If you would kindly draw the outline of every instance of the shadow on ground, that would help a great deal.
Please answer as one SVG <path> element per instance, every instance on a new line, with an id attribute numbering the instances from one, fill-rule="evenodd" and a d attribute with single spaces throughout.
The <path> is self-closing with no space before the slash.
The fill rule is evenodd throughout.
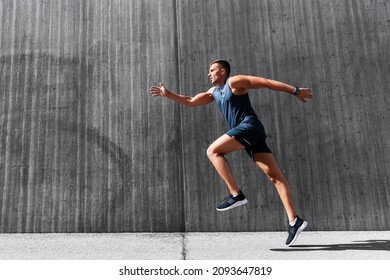
<path id="1" fill-rule="evenodd" d="M 312 245 L 293 245 L 286 249 L 270 249 L 271 251 L 286 252 L 309 251 L 341 251 L 350 250 L 373 251 L 390 251 L 390 240 L 367 240 L 365 241 L 352 241 L 355 243 L 337 244 L 332 244 L 322 245 L 318 244 Z"/>

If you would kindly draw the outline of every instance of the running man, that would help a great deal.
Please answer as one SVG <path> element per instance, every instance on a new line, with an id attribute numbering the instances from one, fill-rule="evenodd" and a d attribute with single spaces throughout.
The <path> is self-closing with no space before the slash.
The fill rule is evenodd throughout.
<path id="1" fill-rule="evenodd" d="M 247 199 L 237 184 L 225 155 L 235 151 L 245 149 L 249 155 L 275 186 L 283 204 L 289 221 L 286 245 L 290 246 L 294 243 L 299 233 L 306 228 L 307 222 L 300 218 L 295 210 L 290 185 L 284 176 L 265 140 L 266 136 L 264 128 L 253 109 L 249 99 L 248 90 L 265 88 L 288 93 L 305 102 L 313 98 L 312 89 L 295 87 L 281 82 L 260 77 L 240 75 L 230 77 L 230 63 L 224 60 L 214 60 L 210 64 L 208 76 L 213 86 L 206 92 L 200 93 L 192 97 L 171 92 L 161 82 L 159 86 L 152 86 L 150 91 L 153 96 L 166 97 L 186 106 L 192 107 L 206 105 L 215 100 L 231 129 L 212 143 L 207 150 L 207 155 L 221 177 L 227 185 L 230 195 L 217 207 L 217 211 L 225 211 L 247 203 Z"/>

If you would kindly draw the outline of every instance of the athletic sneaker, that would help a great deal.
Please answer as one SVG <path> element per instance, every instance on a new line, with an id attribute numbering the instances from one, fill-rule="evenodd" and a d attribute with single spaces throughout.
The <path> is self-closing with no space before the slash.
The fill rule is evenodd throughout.
<path id="1" fill-rule="evenodd" d="M 216 209 L 219 211 L 224 211 L 229 210 L 238 206 L 240 206 L 245 204 L 248 202 L 243 193 L 240 191 L 239 195 L 235 197 L 231 194 L 227 197 L 225 199 Z"/>
<path id="2" fill-rule="evenodd" d="M 286 243 L 287 246 L 289 246 L 293 244 L 296 240 L 300 232 L 304 230 L 307 227 L 308 223 L 300 218 L 298 217 L 297 216 L 297 220 L 294 226 L 289 225 L 288 228 L 288 237 Z"/>

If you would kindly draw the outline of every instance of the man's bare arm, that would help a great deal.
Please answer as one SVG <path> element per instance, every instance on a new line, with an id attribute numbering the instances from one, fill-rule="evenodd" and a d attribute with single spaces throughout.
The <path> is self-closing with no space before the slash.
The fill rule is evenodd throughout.
<path id="1" fill-rule="evenodd" d="M 246 93 L 248 89 L 253 89 L 268 88 L 273 90 L 280 91 L 288 93 L 293 94 L 296 88 L 292 86 L 278 81 L 265 78 L 252 76 L 238 75 L 230 78 L 229 83 L 234 93 L 239 95 Z M 296 95 L 298 99 L 304 102 L 308 100 L 313 99 L 312 88 L 299 88 L 300 92 Z"/>
<path id="2" fill-rule="evenodd" d="M 153 96 L 167 97 L 168 98 L 188 107 L 193 107 L 205 105 L 209 104 L 214 101 L 214 98 L 212 94 L 212 89 L 214 88 L 209 89 L 207 92 L 201 93 L 198 94 L 193 97 L 188 96 L 174 93 L 170 91 L 162 84 L 159 85 L 161 86 L 152 86 L 150 90 Z"/>

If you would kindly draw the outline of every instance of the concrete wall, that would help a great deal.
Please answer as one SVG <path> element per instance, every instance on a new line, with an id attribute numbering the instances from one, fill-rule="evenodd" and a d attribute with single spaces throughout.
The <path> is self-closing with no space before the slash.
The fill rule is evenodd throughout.
<path id="1" fill-rule="evenodd" d="M 163 81 L 170 90 L 192 95 L 210 88 L 207 78 L 208 63 L 217 57 L 231 60 L 233 74 L 249 74 L 270 77 L 293 85 L 313 87 L 317 99 L 304 105 L 288 94 L 265 90 L 251 91 L 251 100 L 266 128 L 269 144 L 291 184 L 299 213 L 309 220 L 311 230 L 389 230 L 390 134 L 389 114 L 390 62 L 390 4 L 387 0 L 375 1 L 237 1 L 164 1 L 86 0 L 46 1 L 42 0 L 10 1 L 2 0 L 0 7 L 0 232 L 108 232 L 139 231 L 254 231 L 285 230 L 286 217 L 276 191 L 244 152 L 229 156 L 239 183 L 249 199 L 249 205 L 226 213 L 215 212 L 215 206 L 228 192 L 204 153 L 209 144 L 227 130 L 223 118 L 215 104 L 199 108 L 186 108 L 165 99 L 153 98 L 148 95 L 149 86 Z"/>

